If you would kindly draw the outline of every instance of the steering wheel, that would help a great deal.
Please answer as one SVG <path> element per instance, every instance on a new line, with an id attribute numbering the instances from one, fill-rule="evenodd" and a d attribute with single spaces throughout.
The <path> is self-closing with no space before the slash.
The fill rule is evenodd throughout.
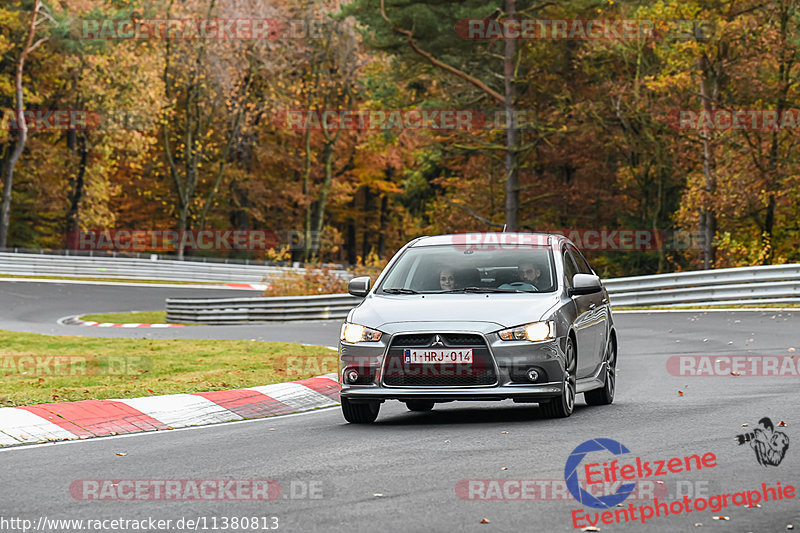
<path id="1" fill-rule="evenodd" d="M 540 290 L 534 285 L 529 283 L 523 282 L 511 282 L 508 286 L 514 289 L 525 290 L 532 290 L 537 292 Z"/>

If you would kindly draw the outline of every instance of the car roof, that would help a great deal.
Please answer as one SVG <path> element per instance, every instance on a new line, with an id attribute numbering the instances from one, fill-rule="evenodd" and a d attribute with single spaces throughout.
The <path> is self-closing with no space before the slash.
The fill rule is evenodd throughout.
<path id="1" fill-rule="evenodd" d="M 418 247 L 442 245 L 463 244 L 473 242 L 481 243 L 492 242 L 497 242 L 501 239 L 518 239 L 519 244 L 526 243 L 532 245 L 546 246 L 562 241 L 569 241 L 563 235 L 537 232 L 467 232 L 463 233 L 431 236 L 423 236 L 411 242 L 410 247 Z"/>

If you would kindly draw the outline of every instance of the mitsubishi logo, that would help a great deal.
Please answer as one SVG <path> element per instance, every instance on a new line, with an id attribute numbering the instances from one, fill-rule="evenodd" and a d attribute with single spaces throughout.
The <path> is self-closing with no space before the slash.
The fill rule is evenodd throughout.
<path id="1" fill-rule="evenodd" d="M 439 335 L 437 334 L 436 333 L 434 343 L 430 346 L 444 346 L 444 345 Z"/>

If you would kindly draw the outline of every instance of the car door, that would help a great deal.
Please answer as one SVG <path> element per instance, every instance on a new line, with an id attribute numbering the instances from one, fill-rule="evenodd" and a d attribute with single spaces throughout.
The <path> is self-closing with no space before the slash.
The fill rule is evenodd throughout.
<path id="1" fill-rule="evenodd" d="M 592 300 L 591 295 L 575 295 L 570 297 L 576 307 L 576 318 L 573 324 L 576 334 L 578 359 L 577 363 L 576 378 L 588 376 L 595 368 L 597 364 L 596 357 L 596 332 L 593 328 L 594 309 L 590 307 Z M 576 262 L 572 254 L 563 246 L 561 252 L 567 287 L 572 288 L 573 276 L 579 272 Z"/>
<path id="2" fill-rule="evenodd" d="M 609 305 L 603 290 L 595 293 L 584 296 L 588 299 L 591 316 L 589 320 L 588 328 L 593 331 L 595 351 L 591 354 L 590 358 L 593 363 L 594 367 L 591 371 L 595 371 L 602 362 L 608 334 L 608 327 Z M 585 258 L 576 247 L 568 244 L 567 248 L 575 261 L 579 272 L 585 274 L 596 275 Z"/>

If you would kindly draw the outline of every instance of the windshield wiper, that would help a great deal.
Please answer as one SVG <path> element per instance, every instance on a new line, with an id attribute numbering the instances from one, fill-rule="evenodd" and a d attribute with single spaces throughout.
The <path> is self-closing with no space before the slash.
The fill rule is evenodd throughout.
<path id="1" fill-rule="evenodd" d="M 420 294 L 419 292 L 411 289 L 403 288 L 383 288 L 382 291 L 389 294 Z"/>
<path id="2" fill-rule="evenodd" d="M 527 291 L 516 289 L 506 289 L 486 287 L 476 287 L 472 286 L 459 289 L 455 289 L 444 291 L 440 291 L 439 294 L 467 292 L 471 293 L 528 293 L 533 291 Z"/>

